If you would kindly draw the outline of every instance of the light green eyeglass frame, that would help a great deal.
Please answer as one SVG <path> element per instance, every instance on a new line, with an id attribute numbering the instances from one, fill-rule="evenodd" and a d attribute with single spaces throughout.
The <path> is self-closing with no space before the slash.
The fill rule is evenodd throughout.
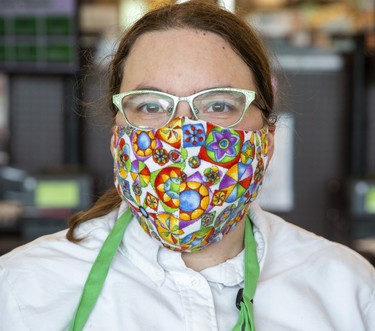
<path id="1" fill-rule="evenodd" d="M 193 101 L 196 97 L 209 92 L 217 92 L 221 91 L 226 92 L 239 92 L 243 94 L 246 98 L 244 108 L 240 117 L 236 122 L 226 127 L 232 127 L 241 122 L 247 110 L 250 105 L 255 99 L 256 93 L 251 90 L 236 88 L 224 88 L 215 88 L 204 90 L 189 96 L 183 97 L 179 97 L 168 93 L 152 90 L 136 90 L 117 94 L 112 97 L 113 104 L 117 107 L 127 123 L 131 126 L 141 130 L 158 129 L 156 128 L 136 125 L 130 122 L 127 118 L 122 108 L 121 100 L 126 96 L 147 93 L 151 93 L 162 96 L 171 98 L 173 101 L 173 109 L 169 112 L 170 114 L 168 121 L 164 125 L 174 118 L 177 107 L 180 101 L 184 101 L 188 102 L 192 111 L 193 116 L 197 120 L 199 119 L 198 110 L 194 108 Z"/>

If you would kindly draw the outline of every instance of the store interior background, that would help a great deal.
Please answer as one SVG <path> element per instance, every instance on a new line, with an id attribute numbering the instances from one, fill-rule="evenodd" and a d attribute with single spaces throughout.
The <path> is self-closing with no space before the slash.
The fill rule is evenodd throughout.
<path id="1" fill-rule="evenodd" d="M 113 185 L 113 166 L 109 147 L 112 119 L 106 101 L 108 62 L 120 34 L 141 14 L 161 4 L 158 0 L 14 0 L 0 2 L 0 255 L 39 236 L 66 228 L 66 219 L 75 211 L 88 208 L 99 196 Z M 263 207 L 306 229 L 325 237 L 352 247 L 374 263 L 375 251 L 375 5 L 373 0 L 226 0 L 221 3 L 250 21 L 263 34 L 272 55 L 277 91 L 277 110 L 280 114 L 276 144 L 277 151 L 264 186 L 260 201 Z"/>

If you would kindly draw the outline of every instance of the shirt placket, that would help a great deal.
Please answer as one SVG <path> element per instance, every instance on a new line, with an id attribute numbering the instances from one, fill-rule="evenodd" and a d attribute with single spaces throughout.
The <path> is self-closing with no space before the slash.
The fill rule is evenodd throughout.
<path id="1" fill-rule="evenodd" d="M 209 285 L 205 278 L 198 273 L 191 270 L 188 273 L 172 272 L 171 275 L 175 283 L 180 295 L 182 307 L 183 307 L 185 319 L 186 331 L 217 330 L 218 329 L 213 296 Z"/>

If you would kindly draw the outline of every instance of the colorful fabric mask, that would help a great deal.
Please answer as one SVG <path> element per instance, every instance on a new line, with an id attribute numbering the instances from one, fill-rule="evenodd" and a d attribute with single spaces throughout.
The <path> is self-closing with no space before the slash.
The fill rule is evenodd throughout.
<path id="1" fill-rule="evenodd" d="M 174 250 L 190 252 L 199 250 L 208 245 L 217 242 L 233 229 L 244 216 L 250 202 L 254 200 L 258 194 L 264 174 L 268 151 L 267 128 L 255 131 L 246 131 L 220 127 L 208 122 L 194 120 L 184 117 L 179 117 L 170 122 L 167 126 L 159 129 L 145 131 L 126 126 L 118 126 L 113 136 L 115 185 L 120 195 L 129 205 L 143 228 L 148 234 L 161 242 L 164 247 Z"/>

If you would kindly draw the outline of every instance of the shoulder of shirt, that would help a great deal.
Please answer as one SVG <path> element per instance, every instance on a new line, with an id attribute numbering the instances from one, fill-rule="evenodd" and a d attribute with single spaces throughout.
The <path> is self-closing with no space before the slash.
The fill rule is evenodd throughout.
<path id="1" fill-rule="evenodd" d="M 108 235 L 118 217 L 119 210 L 117 209 L 108 214 L 85 222 L 78 226 L 75 233 L 76 237 L 83 240 L 76 243 L 69 241 L 66 237 L 67 230 L 65 230 L 47 235 L 42 236 L 22 246 L 18 247 L 10 252 L 0 257 L 0 267 L 5 267 L 18 264 L 25 259 L 29 261 L 32 259 L 47 259 L 51 256 L 66 256 L 78 254 L 82 251 L 91 251 L 96 255 Z"/>
<path id="2" fill-rule="evenodd" d="M 250 217 L 254 224 L 255 232 L 258 231 L 264 246 L 264 252 L 261 263 L 267 268 L 274 269 L 274 272 L 279 272 L 283 269 L 298 266 L 308 269 L 314 266 L 324 268 L 325 275 L 331 271 L 334 273 L 342 272 L 350 274 L 354 277 L 362 277 L 367 280 L 375 290 L 375 269 L 366 259 L 350 248 L 342 244 L 331 241 L 284 220 L 278 216 L 262 210 L 259 205 L 255 204 L 250 209 Z"/>
<path id="3" fill-rule="evenodd" d="M 293 291 L 306 291 L 306 293 L 313 293 L 318 300 L 320 305 L 328 307 L 340 307 L 344 310 L 351 305 L 360 311 L 363 319 L 369 325 L 373 325 L 375 313 L 375 268 L 363 257 L 347 246 L 333 242 L 288 222 L 277 216 L 263 210 L 255 203 L 249 210 L 249 214 L 254 224 L 254 236 L 263 246 L 263 253 L 260 263 L 261 270 L 258 287 L 265 287 L 267 294 L 273 289 L 279 293 L 283 291 L 292 295 Z M 341 298 L 346 301 L 340 302 Z"/>

